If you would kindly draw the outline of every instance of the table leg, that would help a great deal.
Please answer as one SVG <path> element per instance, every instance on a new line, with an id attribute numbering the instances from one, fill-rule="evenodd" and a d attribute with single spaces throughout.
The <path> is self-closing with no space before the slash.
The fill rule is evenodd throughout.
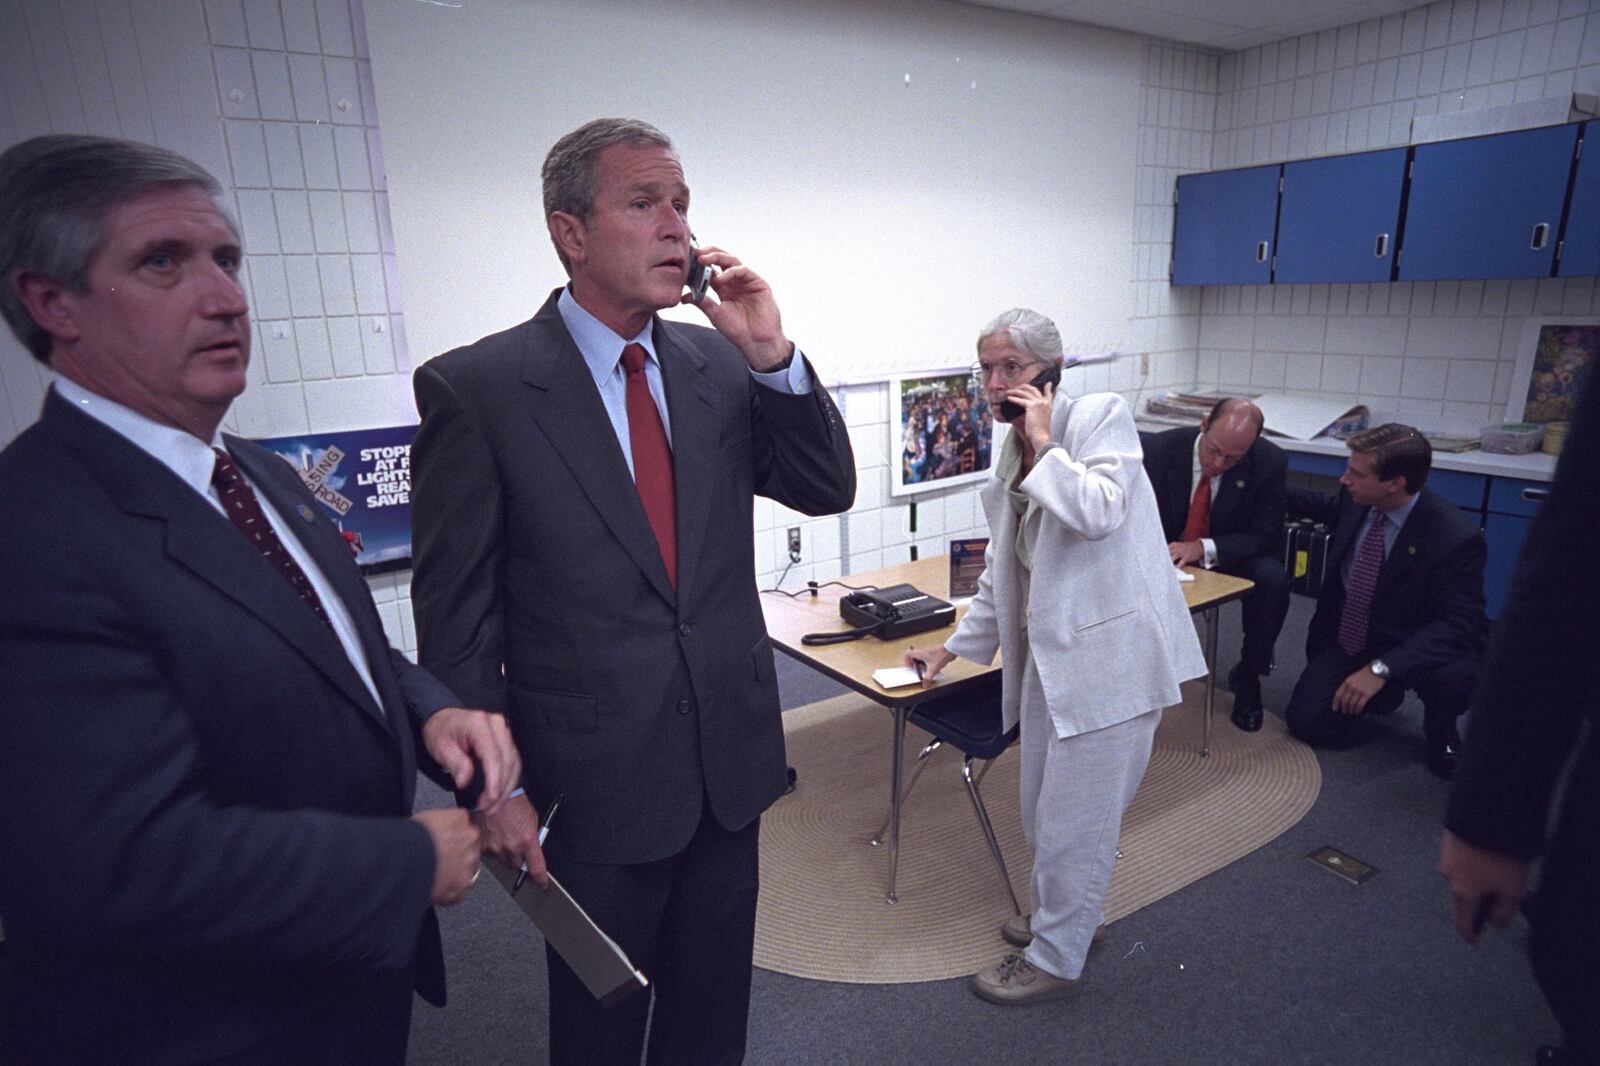
<path id="1" fill-rule="evenodd" d="M 1208 759 L 1214 698 L 1216 665 L 1217 661 L 1218 609 L 1214 607 L 1204 612 L 1206 621 L 1206 655 L 1208 665 L 1204 705 L 1202 757 Z"/>
<path id="2" fill-rule="evenodd" d="M 886 902 L 891 905 L 897 903 L 896 884 L 898 857 L 902 771 L 905 729 L 909 711 L 906 706 L 893 707 L 892 763 L 890 779 L 890 802 L 889 855 L 890 874 Z"/>

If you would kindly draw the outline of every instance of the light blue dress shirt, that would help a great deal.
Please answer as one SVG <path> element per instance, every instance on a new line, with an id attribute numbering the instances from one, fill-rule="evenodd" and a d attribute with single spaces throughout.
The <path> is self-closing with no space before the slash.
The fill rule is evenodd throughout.
<path id="1" fill-rule="evenodd" d="M 622 338 L 577 303 L 569 288 L 564 288 L 558 300 L 558 311 L 587 365 L 620 445 L 631 476 L 634 472 L 631 439 L 626 409 L 626 372 L 620 361 L 623 350 L 630 343 L 639 343 L 647 353 L 644 371 L 648 387 L 660 413 L 669 446 L 672 441 L 672 430 L 658 355 L 653 346 L 652 332 L 653 320 L 634 338 Z M 764 386 L 787 394 L 802 395 L 812 392 L 813 384 L 801 353 L 797 348 L 787 369 L 763 373 L 751 371 L 753 377 Z"/>

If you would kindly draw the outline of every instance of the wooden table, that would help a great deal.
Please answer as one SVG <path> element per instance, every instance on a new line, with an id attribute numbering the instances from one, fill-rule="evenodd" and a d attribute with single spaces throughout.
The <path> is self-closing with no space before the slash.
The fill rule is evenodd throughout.
<path id="1" fill-rule="evenodd" d="M 851 627 L 839 616 L 838 600 L 851 589 L 841 586 L 884 587 L 904 583 L 941 598 L 949 599 L 949 556 L 942 555 L 848 576 L 809 595 L 803 588 L 796 597 L 768 591 L 761 596 L 767 629 L 774 644 L 785 653 L 893 711 L 889 846 L 890 868 L 889 904 L 897 901 L 893 889 L 897 870 L 901 782 L 905 724 L 911 708 L 923 700 L 971 686 L 985 676 L 1002 668 L 999 654 L 989 667 L 959 657 L 947 666 L 933 689 L 912 686 L 893 690 L 882 689 L 871 678 L 876 669 L 901 666 L 906 648 L 940 646 L 954 631 L 954 624 L 898 640 L 885 641 L 870 637 L 842 644 L 805 646 L 801 639 L 806 633 L 842 631 Z M 1195 580 L 1182 585 L 1188 608 L 1205 614 L 1208 670 L 1205 699 L 1202 755 L 1207 757 L 1214 697 L 1218 608 L 1245 595 L 1254 584 L 1239 577 L 1188 567 Z M 956 621 L 965 615 L 966 605 L 957 606 Z"/>

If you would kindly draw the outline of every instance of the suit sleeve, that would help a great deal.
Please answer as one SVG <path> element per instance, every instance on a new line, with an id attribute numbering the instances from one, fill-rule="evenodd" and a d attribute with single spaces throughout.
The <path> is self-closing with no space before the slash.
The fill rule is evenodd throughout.
<path id="1" fill-rule="evenodd" d="M 1294 486 L 1287 489 L 1287 517 L 1298 519 L 1308 518 L 1325 525 L 1331 530 L 1336 527 L 1339 516 L 1339 507 L 1342 493 L 1323 493 Z"/>
<path id="2" fill-rule="evenodd" d="M 757 493 L 806 515 L 817 516 L 845 511 L 855 502 L 856 478 L 852 446 L 844 422 L 826 389 L 817 383 L 810 393 L 800 395 L 786 394 L 751 381 L 749 385 Z"/>
<path id="3" fill-rule="evenodd" d="M 1022 491 L 1038 506 L 1080 537 L 1099 541 L 1120 527 L 1127 516 L 1132 486 L 1144 475 L 1139 437 L 1126 402 L 1117 395 L 1091 407 L 1087 398 L 1076 401 L 1060 447 L 1042 455 L 1021 484 Z"/>
<path id="4" fill-rule="evenodd" d="M 90 566 L 51 561 L 46 553 L 11 554 L 16 545 L 1 544 L 10 562 L 44 556 L 6 569 L 13 583 L 0 605 L 0 677 L 5 678 L 5 713 L 0 718 L 0 800 L 10 813 L 0 821 L 0 890 L 9 920 L 69 947 L 108 953 L 239 964 L 241 953 L 262 966 L 302 965 L 359 970 L 393 970 L 409 966 L 428 905 L 435 857 L 423 827 L 399 817 L 364 817 L 309 809 L 275 810 L 225 803 L 205 787 L 199 745 L 157 650 Z"/>
<path id="5" fill-rule="evenodd" d="M 1241 529 L 1214 536 L 1218 564 L 1222 566 L 1236 565 L 1246 559 L 1262 556 L 1276 556 L 1281 545 L 1287 504 L 1287 462 L 1282 450 L 1270 445 L 1256 449 L 1252 459 L 1254 486 L 1252 505 Z"/>
<path id="6" fill-rule="evenodd" d="M 1541 852 L 1554 790 L 1585 714 L 1594 715 L 1600 696 L 1600 659 L 1595 656 L 1594 634 L 1600 631 L 1600 569 L 1586 562 L 1600 518 L 1600 388 L 1590 387 L 1559 461 L 1552 490 L 1527 536 L 1494 637 L 1485 671 L 1475 695 L 1461 762 L 1449 800 L 1446 825 L 1454 834 L 1480 847 L 1526 859 Z M 1597 743 L 1592 728 L 1587 743 Z"/>
<path id="7" fill-rule="evenodd" d="M 470 706 L 502 712 L 507 708 L 503 671 L 505 630 L 502 594 L 504 562 L 502 493 L 497 462 L 476 418 L 467 410 L 451 383 L 430 364 L 423 364 L 413 377 L 421 423 L 412 446 L 413 579 L 411 588 L 421 663 Z"/>
<path id="8" fill-rule="evenodd" d="M 1172 515 L 1169 503 L 1168 479 L 1175 461 L 1176 438 L 1172 431 L 1140 436 L 1143 453 L 1143 464 L 1155 494 L 1164 538 L 1168 543 L 1177 541 L 1182 532 L 1185 516 Z"/>
<path id="9" fill-rule="evenodd" d="M 1409 679 L 1448 663 L 1481 654 L 1485 627 L 1484 573 L 1486 561 L 1486 544 L 1480 532 L 1470 527 L 1465 535 L 1442 547 L 1440 562 L 1430 570 L 1425 594 L 1433 607 L 1431 620 L 1383 655 L 1384 661 L 1401 680 Z"/>

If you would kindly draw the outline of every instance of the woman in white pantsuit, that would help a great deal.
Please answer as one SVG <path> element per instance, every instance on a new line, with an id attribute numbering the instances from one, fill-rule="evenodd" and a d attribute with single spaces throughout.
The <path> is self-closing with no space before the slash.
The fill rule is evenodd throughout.
<path id="1" fill-rule="evenodd" d="M 979 335 L 977 372 L 995 413 L 1006 398 L 1021 407 L 981 496 L 991 531 L 984 574 L 968 612 L 944 647 L 908 652 L 907 661 L 922 660 L 929 682 L 956 656 L 988 664 L 999 649 L 1004 656 L 1002 704 L 1006 727 L 1021 722 L 1021 815 L 1034 860 L 1032 918 L 1006 922 L 1004 936 L 1025 949 L 974 976 L 974 991 L 993 1002 L 1013 1004 L 1063 997 L 1078 990 L 1089 945 L 1099 925 L 1117 847 L 1121 817 L 1142 779 L 1162 708 L 1181 702 L 1180 682 L 1206 673 L 1204 658 L 1171 563 L 1129 406 L 1109 392 L 1071 399 L 1030 383 L 1040 371 L 1062 361 L 1061 339 L 1052 321 L 1036 312 L 1016 308 L 997 317 Z"/>

